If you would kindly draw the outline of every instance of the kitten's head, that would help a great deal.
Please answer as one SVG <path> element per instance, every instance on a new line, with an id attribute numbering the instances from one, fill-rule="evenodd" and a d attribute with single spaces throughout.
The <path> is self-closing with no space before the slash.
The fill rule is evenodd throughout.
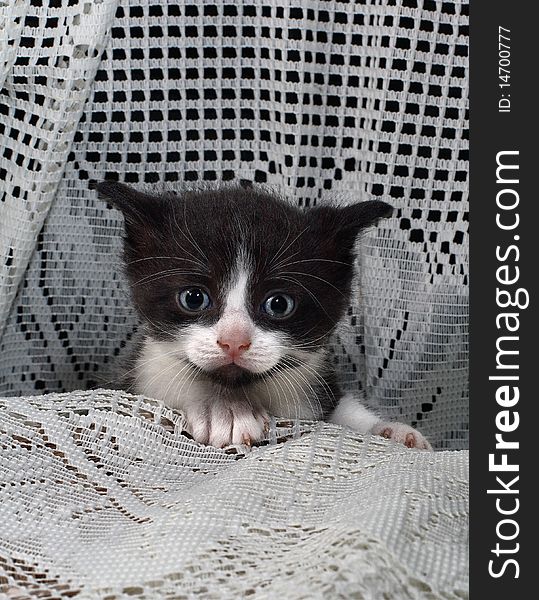
<path id="1" fill-rule="evenodd" d="M 122 211 L 125 219 L 125 261 L 134 303 L 152 338 L 165 342 L 173 356 L 198 368 L 200 374 L 228 386 L 237 386 L 268 375 L 274 370 L 303 362 L 309 365 L 309 358 L 322 352 L 328 338 L 348 305 L 353 271 L 355 239 L 360 232 L 391 212 L 391 207 L 383 202 L 371 201 L 343 207 L 318 207 L 304 211 L 268 194 L 253 190 L 236 189 L 156 195 L 139 192 L 119 183 L 103 182 L 97 186 L 100 195 Z"/>

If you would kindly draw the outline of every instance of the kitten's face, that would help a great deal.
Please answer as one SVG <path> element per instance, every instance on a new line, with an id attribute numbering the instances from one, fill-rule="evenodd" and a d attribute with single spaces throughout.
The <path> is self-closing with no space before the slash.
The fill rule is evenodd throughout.
<path id="1" fill-rule="evenodd" d="M 276 370 L 317 363 L 312 359 L 322 352 L 329 335 L 342 316 L 348 302 L 353 271 L 353 246 L 357 233 L 391 209 L 382 202 L 370 202 L 341 209 L 319 208 L 304 212 L 273 197 L 252 191 L 233 190 L 152 197 L 117 184 L 103 183 L 97 189 L 124 212 L 126 223 L 125 259 L 134 302 L 152 338 L 166 343 L 167 351 L 182 364 L 188 364 L 197 374 L 229 387 L 236 387 L 270 375 Z"/>

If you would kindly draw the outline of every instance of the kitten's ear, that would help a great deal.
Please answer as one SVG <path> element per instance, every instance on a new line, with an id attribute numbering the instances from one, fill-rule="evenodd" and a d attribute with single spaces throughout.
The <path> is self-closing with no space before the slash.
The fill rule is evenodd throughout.
<path id="1" fill-rule="evenodd" d="M 338 242 L 340 246 L 348 250 L 352 249 L 358 236 L 362 231 L 371 226 L 376 225 L 379 219 L 390 217 L 394 209 L 388 204 L 382 201 L 372 200 L 359 203 L 343 207 L 339 209 L 339 223 L 337 235 Z"/>
<path id="2" fill-rule="evenodd" d="M 155 202 L 157 199 L 147 194 L 138 191 L 122 183 L 109 181 L 102 181 L 93 186 L 97 191 L 100 198 L 109 202 L 123 213 L 125 221 L 127 227 L 139 224 L 147 224 L 148 218 L 151 214 L 151 208 L 155 207 Z"/>
<path id="3" fill-rule="evenodd" d="M 347 252 L 351 251 L 359 234 L 367 228 L 377 223 L 380 218 L 389 217 L 392 213 L 392 207 L 387 203 L 380 201 L 365 201 L 360 203 L 338 208 L 330 206 L 316 207 L 310 214 L 315 230 L 320 237 L 333 239 L 337 246 Z"/>
<path id="4" fill-rule="evenodd" d="M 393 207 L 383 201 L 373 200 L 350 205 L 339 209 L 340 215 L 340 234 L 345 235 L 352 236 L 352 243 L 361 231 L 371 226 L 376 225 L 379 219 L 390 217 L 393 211 Z"/>

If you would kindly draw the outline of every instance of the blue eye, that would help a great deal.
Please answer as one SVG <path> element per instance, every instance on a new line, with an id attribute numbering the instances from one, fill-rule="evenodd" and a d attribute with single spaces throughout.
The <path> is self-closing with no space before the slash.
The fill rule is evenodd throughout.
<path id="1" fill-rule="evenodd" d="M 262 306 L 264 311 L 273 318 L 278 319 L 282 319 L 288 317 L 293 311 L 295 307 L 295 303 L 292 297 L 283 293 L 274 293 L 265 300 Z"/>
<path id="2" fill-rule="evenodd" d="M 194 287 L 190 288 L 186 288 L 178 294 L 178 302 L 181 308 L 190 313 L 200 312 L 206 309 L 210 306 L 210 299 L 207 293 L 200 288 Z"/>

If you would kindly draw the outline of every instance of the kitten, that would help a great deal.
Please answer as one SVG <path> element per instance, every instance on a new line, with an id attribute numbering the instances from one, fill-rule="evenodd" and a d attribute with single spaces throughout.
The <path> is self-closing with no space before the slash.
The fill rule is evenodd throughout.
<path id="1" fill-rule="evenodd" d="M 224 190 L 157 195 L 140 192 L 120 183 L 102 182 L 97 187 L 100 196 L 122 211 L 125 219 L 124 257 L 134 305 L 144 324 L 144 337 L 135 359 L 131 389 L 182 411 L 194 440 L 218 447 L 256 442 L 265 436 L 270 415 L 311 420 L 324 419 L 366 433 L 382 435 L 412 447 L 430 449 L 429 443 L 420 433 L 404 423 L 385 422 L 362 405 L 356 397 L 340 394 L 325 345 L 349 304 L 355 257 L 354 246 L 359 233 L 393 211 L 389 205 L 379 201 L 369 201 L 340 208 L 323 206 L 304 211 L 276 197 L 260 191 L 231 188 Z"/>

